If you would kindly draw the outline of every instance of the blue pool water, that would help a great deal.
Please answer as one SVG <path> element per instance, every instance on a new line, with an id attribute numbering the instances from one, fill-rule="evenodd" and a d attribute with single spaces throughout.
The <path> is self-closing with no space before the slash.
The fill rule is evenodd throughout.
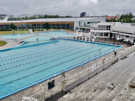
<path id="1" fill-rule="evenodd" d="M 10 34 L 8 35 L 0 35 L 0 37 L 4 38 L 5 39 L 20 39 L 26 37 L 31 36 L 31 34 Z"/>
<path id="2" fill-rule="evenodd" d="M 31 86 L 39 83 L 49 79 L 62 73 L 70 70 L 82 65 L 99 57 L 107 54 L 115 50 L 120 48 L 119 46 L 115 46 L 107 44 L 95 43 L 89 43 L 76 41 L 70 40 L 57 40 L 51 41 L 53 40 L 47 40 L 49 41 L 41 42 L 37 43 L 27 44 L 27 41 L 24 45 L 4 51 L 1 51 L 0 54 L 0 99 L 15 93 Z M 46 40 L 50 37 L 55 35 L 56 33 L 60 35 L 67 35 L 62 33 L 64 32 L 52 32 L 55 34 L 49 36 L 48 32 L 46 33 Z"/>
<path id="3" fill-rule="evenodd" d="M 73 36 L 73 34 L 70 34 L 64 31 L 51 31 L 47 32 L 40 32 L 39 34 L 39 32 L 31 34 L 14 34 L 4 35 L 0 35 L 1 38 L 8 39 L 21 39 L 25 38 L 30 37 L 32 36 L 32 38 L 27 39 L 28 41 L 31 40 L 29 41 L 33 40 L 32 41 L 36 39 L 34 38 L 40 37 L 38 38 L 42 40 L 46 39 L 44 40 L 48 39 L 47 40 L 51 38 L 52 37 L 58 37 L 69 36 Z M 33 37 L 33 36 L 37 36 L 35 37 Z"/>

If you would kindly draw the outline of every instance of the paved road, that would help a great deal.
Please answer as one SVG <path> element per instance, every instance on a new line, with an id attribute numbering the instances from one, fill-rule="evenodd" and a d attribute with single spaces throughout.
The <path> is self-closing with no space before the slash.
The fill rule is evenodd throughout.
<path id="1" fill-rule="evenodd" d="M 98 75 L 94 77 L 78 87 L 77 87 L 71 91 L 72 92 L 66 95 L 60 99 L 58 100 L 61 101 L 135 101 L 135 95 L 135 90 L 131 89 L 129 89 L 128 84 L 129 81 L 134 77 L 135 77 L 135 53 L 133 53 L 127 58 L 123 60 L 121 60 L 117 63 L 115 64 L 105 71 L 104 71 Z M 133 99 L 134 99 L 134 100 L 130 100 Z"/>

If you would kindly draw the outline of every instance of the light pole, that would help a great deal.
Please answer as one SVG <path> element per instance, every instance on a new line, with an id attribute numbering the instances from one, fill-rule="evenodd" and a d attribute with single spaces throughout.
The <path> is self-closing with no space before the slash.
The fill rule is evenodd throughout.
<path id="1" fill-rule="evenodd" d="M 65 73 L 62 73 L 62 79 L 63 77 L 62 85 L 62 89 L 63 91 L 66 83 L 65 77 L 66 77 Z"/>

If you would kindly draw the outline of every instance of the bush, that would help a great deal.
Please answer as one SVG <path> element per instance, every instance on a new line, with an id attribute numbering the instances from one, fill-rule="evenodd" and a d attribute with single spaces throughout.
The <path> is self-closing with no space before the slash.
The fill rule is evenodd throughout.
<path id="1" fill-rule="evenodd" d="M 8 43 L 4 41 L 0 41 L 0 46 L 3 46 L 7 44 Z"/>

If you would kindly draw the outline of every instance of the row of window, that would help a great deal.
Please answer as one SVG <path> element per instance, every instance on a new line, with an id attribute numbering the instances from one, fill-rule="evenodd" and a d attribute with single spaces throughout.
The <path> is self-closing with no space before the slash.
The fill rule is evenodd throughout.
<path id="1" fill-rule="evenodd" d="M 111 28 L 111 26 L 101 25 L 99 25 L 98 28 L 100 30 L 110 30 Z"/>
<path id="2" fill-rule="evenodd" d="M 17 26 L 16 25 L 16 29 L 35 29 L 44 28 L 51 29 L 49 28 L 60 29 L 69 29 L 73 30 L 74 27 L 69 25 L 70 24 L 22 24 Z M 11 25 L 0 25 L 0 30 L 11 30 L 12 29 Z"/>

